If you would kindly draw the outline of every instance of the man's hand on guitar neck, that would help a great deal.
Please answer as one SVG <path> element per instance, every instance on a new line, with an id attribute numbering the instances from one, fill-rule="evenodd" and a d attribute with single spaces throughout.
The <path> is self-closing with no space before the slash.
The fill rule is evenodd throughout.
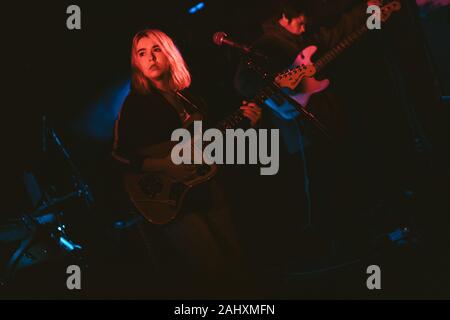
<path id="1" fill-rule="evenodd" d="M 260 121 L 261 117 L 261 108 L 257 105 L 256 104 L 251 102 L 249 104 L 247 101 L 243 101 L 241 106 L 240 109 L 243 113 L 245 117 L 249 119 L 252 127 L 255 127 L 258 122 Z"/>

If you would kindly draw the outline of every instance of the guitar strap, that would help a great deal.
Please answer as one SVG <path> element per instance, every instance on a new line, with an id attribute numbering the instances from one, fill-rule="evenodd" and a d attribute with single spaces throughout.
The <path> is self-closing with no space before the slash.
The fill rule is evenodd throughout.
<path id="1" fill-rule="evenodd" d="M 183 94 L 179 91 L 176 92 L 176 93 L 180 100 L 184 101 L 183 105 L 184 111 L 185 112 L 182 118 L 183 126 L 184 128 L 188 128 L 192 123 L 193 121 L 198 120 L 203 120 L 203 114 L 200 109 L 199 107 L 198 107 L 189 99 Z"/>
<path id="2" fill-rule="evenodd" d="M 176 92 L 176 93 L 179 98 L 180 98 L 187 103 L 187 105 L 191 107 L 193 109 L 189 111 L 191 111 L 196 112 L 202 114 L 202 113 L 199 107 L 198 107 L 184 95 L 179 91 Z"/>
<path id="3" fill-rule="evenodd" d="M 178 114 L 180 119 L 182 123 L 182 128 L 188 128 L 193 120 L 203 120 L 203 114 L 199 108 L 189 99 L 179 91 L 177 91 L 173 94 L 166 92 L 161 92 L 165 99 L 171 104 Z"/>

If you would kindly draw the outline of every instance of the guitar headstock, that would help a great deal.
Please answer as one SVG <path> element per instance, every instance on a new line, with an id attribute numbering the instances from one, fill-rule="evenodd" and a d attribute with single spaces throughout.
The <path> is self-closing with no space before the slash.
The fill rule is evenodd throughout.
<path id="1" fill-rule="evenodd" d="M 382 22 L 386 22 L 390 17 L 390 16 L 393 12 L 398 11 L 401 9 L 401 5 L 400 1 L 393 1 L 381 7 L 381 18 Z"/>
<path id="2" fill-rule="evenodd" d="M 275 79 L 276 84 L 284 88 L 288 88 L 294 90 L 303 78 L 313 76 L 316 72 L 315 65 L 302 65 L 286 71 L 277 75 Z"/>

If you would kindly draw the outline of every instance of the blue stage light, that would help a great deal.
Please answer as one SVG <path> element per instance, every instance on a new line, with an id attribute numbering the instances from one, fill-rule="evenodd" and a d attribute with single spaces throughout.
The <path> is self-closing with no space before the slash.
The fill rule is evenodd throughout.
<path id="1" fill-rule="evenodd" d="M 92 141 L 109 141 L 112 137 L 114 125 L 116 119 L 121 109 L 123 103 L 130 90 L 130 80 L 128 79 L 116 85 L 112 86 L 103 92 L 96 101 L 92 101 L 86 110 L 79 116 L 75 120 L 73 124 L 73 130 L 81 136 L 88 138 Z"/>
<path id="2" fill-rule="evenodd" d="M 189 13 L 192 14 L 193 14 L 200 10 L 204 8 L 205 5 L 204 2 L 201 2 L 189 9 Z"/>

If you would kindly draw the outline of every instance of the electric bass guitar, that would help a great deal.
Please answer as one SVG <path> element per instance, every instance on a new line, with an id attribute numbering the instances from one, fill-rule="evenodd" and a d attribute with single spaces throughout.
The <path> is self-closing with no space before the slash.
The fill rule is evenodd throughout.
<path id="1" fill-rule="evenodd" d="M 365 24 L 347 36 L 338 44 L 321 58 L 315 62 L 311 62 L 313 57 L 318 48 L 313 45 L 307 47 L 300 52 L 293 63 L 291 68 L 279 74 L 275 78 L 275 82 L 284 88 L 286 93 L 304 108 L 306 107 L 312 95 L 323 91 L 329 86 L 330 82 L 328 79 L 318 80 L 313 76 L 324 68 L 363 35 L 369 30 Z M 264 102 L 286 120 L 290 120 L 298 116 L 299 112 L 293 106 L 288 103 L 281 104 L 273 99 L 268 99 Z M 390 17 L 392 13 L 401 9 L 401 3 L 398 1 L 393 1 L 381 7 L 381 21 L 386 22 Z M 307 68 L 308 72 L 304 72 Z"/>

